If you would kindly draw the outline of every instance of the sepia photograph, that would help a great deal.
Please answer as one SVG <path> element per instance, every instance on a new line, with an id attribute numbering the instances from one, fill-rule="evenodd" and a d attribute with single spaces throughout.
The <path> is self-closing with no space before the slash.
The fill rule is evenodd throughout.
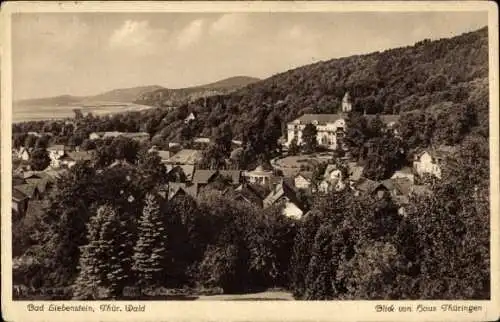
<path id="1" fill-rule="evenodd" d="M 2 54 L 2 84 L 10 96 L 2 102 L 2 233 L 8 232 L 7 242 L 2 241 L 2 293 L 31 313 L 39 311 L 146 312 L 148 303 L 218 301 L 232 302 L 309 303 L 375 301 L 424 301 L 403 310 L 462 313 L 462 320 L 475 311 L 487 316 L 486 307 L 471 305 L 466 301 L 492 301 L 493 261 L 491 217 L 499 214 L 491 206 L 497 192 L 498 155 L 492 154 L 492 140 L 498 144 L 498 86 L 498 59 L 493 67 L 492 34 L 498 47 L 498 19 L 493 5 L 476 9 L 408 10 L 370 9 L 294 10 L 244 10 L 233 3 L 234 10 L 195 10 L 132 10 L 77 10 L 13 10 L 9 13 L 8 48 Z M 431 301 L 462 301 L 446 308 Z M 377 306 L 372 312 L 386 312 L 385 306 Z M 107 301 L 105 305 L 92 306 L 93 301 Z M 63 301 L 58 309 L 50 301 Z"/>

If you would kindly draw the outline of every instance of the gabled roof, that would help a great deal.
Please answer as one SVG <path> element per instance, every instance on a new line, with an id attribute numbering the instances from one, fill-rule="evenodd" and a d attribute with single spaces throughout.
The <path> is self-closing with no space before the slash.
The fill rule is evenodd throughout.
<path id="1" fill-rule="evenodd" d="M 177 183 L 173 182 L 168 184 L 168 200 L 170 200 L 176 196 L 181 193 L 188 195 L 194 198 L 196 198 L 198 193 L 198 189 L 197 185 L 187 185 L 184 183 Z"/>
<path id="2" fill-rule="evenodd" d="M 219 173 L 220 175 L 231 179 L 232 184 L 239 184 L 241 180 L 242 172 L 241 170 L 219 170 Z"/>
<path id="3" fill-rule="evenodd" d="M 192 182 L 196 184 L 207 184 L 214 178 L 217 173 L 217 170 L 195 170 L 193 177 Z"/>
<path id="4" fill-rule="evenodd" d="M 180 171 L 185 175 L 185 179 L 186 181 L 190 181 L 193 179 L 194 169 L 195 167 L 192 165 L 166 165 L 167 173 L 168 174 L 169 174 L 173 171 Z"/>
<path id="5" fill-rule="evenodd" d="M 86 151 L 74 151 L 72 152 L 67 152 L 68 157 L 75 161 L 79 161 L 90 160 L 92 159 L 92 154 Z"/>
<path id="6" fill-rule="evenodd" d="M 259 193 L 253 189 L 251 185 L 244 183 L 239 186 L 234 190 L 235 198 L 236 199 L 239 197 L 244 200 L 255 204 L 262 208 L 263 204 L 263 199 Z"/>
<path id="7" fill-rule="evenodd" d="M 365 179 L 360 182 L 356 187 L 356 189 L 362 192 L 367 194 L 371 194 L 376 191 L 379 187 L 383 187 L 384 189 L 388 189 L 380 182 L 379 182 L 368 179 L 365 178 Z"/>
<path id="8" fill-rule="evenodd" d="M 198 137 L 193 140 L 194 143 L 207 143 L 207 144 L 211 142 L 210 138 L 202 137 Z"/>
<path id="9" fill-rule="evenodd" d="M 162 150 L 158 150 L 155 152 L 157 152 L 162 161 L 167 161 L 171 156 L 171 155 L 170 151 Z"/>
<path id="10" fill-rule="evenodd" d="M 410 192 L 412 187 L 412 183 L 410 179 L 406 178 L 393 178 L 395 179 L 390 179 L 397 190 L 403 195 L 408 195 Z"/>
<path id="11" fill-rule="evenodd" d="M 112 168 L 120 166 L 123 167 L 130 167 L 133 165 L 126 160 L 115 160 L 112 164 L 108 166 L 108 168 Z"/>
<path id="12" fill-rule="evenodd" d="M 319 125 L 320 124 L 333 123 L 338 120 L 343 118 L 345 117 L 341 114 L 305 114 L 300 117 L 294 120 L 293 123 L 300 123 L 298 122 L 305 124 L 312 123 L 313 121 L 317 121 Z"/>
<path id="13" fill-rule="evenodd" d="M 311 181 L 313 177 L 313 172 L 309 171 L 302 171 L 298 173 L 295 177 L 296 177 L 300 176 L 309 181 Z"/>
<path id="14" fill-rule="evenodd" d="M 193 165 L 197 163 L 202 157 L 202 152 L 198 150 L 184 149 L 183 149 L 176 154 L 170 157 L 166 162 L 172 164 L 188 164 Z"/>
<path id="15" fill-rule="evenodd" d="M 13 175 L 12 178 L 12 184 L 13 186 L 20 185 L 27 183 L 25 179 L 17 175 Z"/>
<path id="16" fill-rule="evenodd" d="M 65 146 L 63 145 L 53 145 L 46 148 L 48 149 L 46 150 L 51 151 L 58 151 L 63 150 L 64 152 Z"/>
<path id="17" fill-rule="evenodd" d="M 408 167 L 404 167 L 400 169 L 395 171 L 395 175 L 397 173 L 401 174 L 410 175 L 414 174 L 413 173 L 413 172 L 412 168 Z"/>
<path id="18" fill-rule="evenodd" d="M 29 198 L 26 194 L 16 188 L 13 188 L 12 191 L 12 199 L 17 202 L 19 202 L 25 200 Z"/>
<path id="19" fill-rule="evenodd" d="M 360 166 L 354 166 L 349 168 L 349 180 L 356 182 L 362 178 L 364 167 Z"/>
<path id="20" fill-rule="evenodd" d="M 298 168 L 283 168 L 279 170 L 283 171 L 282 172 L 284 177 L 294 178 L 297 175 L 302 171 Z"/>
<path id="21" fill-rule="evenodd" d="M 292 203 L 296 204 L 296 206 L 302 209 L 302 205 L 299 203 L 297 199 L 295 190 L 289 186 L 290 185 L 285 182 L 280 182 L 282 183 L 277 184 L 271 192 L 264 200 L 263 205 L 264 203 L 264 207 L 268 207 L 274 204 L 283 197 L 287 197 Z"/>
<path id="22" fill-rule="evenodd" d="M 14 186 L 14 188 L 30 198 L 33 198 L 35 194 L 38 190 L 37 185 L 33 183 L 27 183 L 25 184 Z"/>
<path id="23" fill-rule="evenodd" d="M 42 193 L 46 191 L 48 184 L 48 179 L 46 178 L 42 179 L 34 178 L 28 178 L 30 179 L 26 179 L 26 180 L 28 184 L 36 186 L 39 191 L 40 192 Z"/>

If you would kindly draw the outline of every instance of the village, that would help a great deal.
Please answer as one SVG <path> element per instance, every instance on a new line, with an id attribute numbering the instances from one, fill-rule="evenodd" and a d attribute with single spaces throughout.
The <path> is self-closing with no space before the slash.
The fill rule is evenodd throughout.
<path id="1" fill-rule="evenodd" d="M 351 159 L 343 141 L 346 129 L 346 118 L 352 107 L 350 95 L 346 93 L 342 101 L 341 114 L 305 114 L 287 124 L 287 138 L 279 138 L 282 146 L 281 155 L 250 170 L 236 169 L 202 169 L 198 165 L 203 155 L 203 149 L 210 144 L 211 138 L 194 138 L 188 149 L 179 143 L 171 142 L 167 151 L 152 145 L 148 151 L 158 155 L 166 170 L 167 183 L 162 187 L 162 194 L 167 200 L 186 195 L 196 199 L 202 190 L 214 187 L 225 194 L 230 194 L 236 200 L 246 202 L 263 209 L 279 204 L 283 206 L 283 215 L 292 218 L 299 219 L 308 214 L 309 208 L 302 195 L 310 196 L 348 189 L 358 196 L 372 196 L 380 199 L 386 197 L 391 198 L 398 207 L 400 214 L 405 215 L 405 207 L 412 195 L 429 194 L 431 191 L 426 178 L 440 179 L 443 163 L 453 150 L 446 146 L 418 151 L 412 156 L 413 164 L 397 169 L 390 178 L 379 181 L 371 180 L 363 176 L 363 165 Z M 58 178 L 80 161 L 90 161 L 93 157 L 93 150 L 84 151 L 78 146 L 51 145 L 46 148 L 50 159 L 50 165 L 43 170 L 35 171 L 28 166 L 33 149 L 22 147 L 13 151 L 13 163 L 19 165 L 13 170 L 12 187 L 12 209 L 14 218 L 22 218 L 30 207 L 41 207 L 40 201 L 54 186 Z M 302 145 L 304 128 L 311 123 L 316 129 L 316 140 L 319 151 L 308 153 L 292 153 L 292 145 Z M 134 133 L 113 131 L 91 133 L 88 140 L 123 137 L 150 145 L 149 133 L 141 132 Z M 380 115 L 387 129 L 397 135 L 398 115 Z M 241 152 L 242 141 L 232 140 L 231 158 Z M 126 166 L 127 160 L 115 160 L 109 167 Z M 187 124 L 197 118 L 191 112 L 185 120 Z M 29 133 L 40 137 L 41 133 Z M 338 150 L 345 152 L 340 157 Z M 369 118 L 375 115 L 364 115 Z"/>

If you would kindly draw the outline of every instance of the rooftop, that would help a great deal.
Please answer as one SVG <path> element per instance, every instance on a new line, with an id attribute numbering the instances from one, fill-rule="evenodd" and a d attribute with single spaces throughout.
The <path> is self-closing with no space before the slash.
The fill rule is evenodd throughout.
<path id="1" fill-rule="evenodd" d="M 201 158 L 202 156 L 202 152 L 198 150 L 184 149 L 183 149 L 176 154 L 170 157 L 166 162 L 173 164 L 189 164 L 193 165 L 198 162 Z"/>
<path id="2" fill-rule="evenodd" d="M 13 188 L 12 191 L 12 199 L 16 201 L 21 201 L 23 200 L 28 199 L 28 196 L 21 191 L 16 188 Z"/>
<path id="3" fill-rule="evenodd" d="M 320 124 L 333 123 L 338 120 L 346 118 L 345 114 L 304 114 L 292 122 L 309 123 L 316 121 Z M 387 124 L 399 121 L 399 115 L 384 114 L 379 114 L 382 121 Z M 376 115 L 364 115 L 369 120 L 376 117 Z"/>
<path id="4" fill-rule="evenodd" d="M 64 145 L 53 145 L 48 147 L 47 146 L 47 150 L 52 151 L 58 151 L 66 149 Z"/>
<path id="5" fill-rule="evenodd" d="M 206 184 L 216 175 L 217 171 L 218 170 L 196 170 L 194 173 L 192 181 L 197 184 Z"/>
<path id="6" fill-rule="evenodd" d="M 233 185 L 234 184 L 239 184 L 241 179 L 242 171 L 240 170 L 219 170 L 219 174 L 223 176 L 231 179 Z"/>

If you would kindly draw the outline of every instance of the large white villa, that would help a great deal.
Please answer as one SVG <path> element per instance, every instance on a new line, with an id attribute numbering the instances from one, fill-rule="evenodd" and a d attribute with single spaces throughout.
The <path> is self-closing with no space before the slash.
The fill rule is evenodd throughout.
<path id="1" fill-rule="evenodd" d="M 347 113 L 352 110 L 352 105 L 349 93 L 347 92 L 342 101 L 342 106 L 341 113 L 335 114 L 305 114 L 291 122 L 287 124 L 287 139 L 286 144 L 288 147 L 295 138 L 298 145 L 302 144 L 302 132 L 307 124 L 313 124 L 317 130 L 317 139 L 318 145 L 331 149 L 336 149 L 339 141 L 344 137 L 346 129 L 346 123 Z M 387 125 L 391 126 L 396 123 L 399 118 L 399 115 L 380 115 L 381 120 Z M 364 115 L 369 118 L 376 116 L 374 115 Z"/>

